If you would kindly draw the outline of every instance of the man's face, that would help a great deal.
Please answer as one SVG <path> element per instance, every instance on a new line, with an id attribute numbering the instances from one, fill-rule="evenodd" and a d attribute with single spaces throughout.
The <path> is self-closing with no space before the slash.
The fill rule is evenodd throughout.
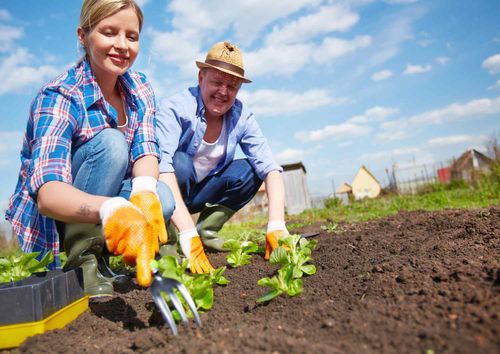
<path id="1" fill-rule="evenodd" d="M 201 91 L 202 97 L 205 107 L 205 116 L 206 118 L 223 116 L 233 105 L 242 82 L 240 78 L 217 70 L 208 68 L 199 71 L 199 84 Z"/>

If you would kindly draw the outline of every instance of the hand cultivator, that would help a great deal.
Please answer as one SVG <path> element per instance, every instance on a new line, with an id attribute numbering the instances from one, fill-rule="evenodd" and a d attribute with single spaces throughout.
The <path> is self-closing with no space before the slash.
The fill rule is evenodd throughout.
<path id="1" fill-rule="evenodd" d="M 201 328 L 201 321 L 194 302 L 186 287 L 181 283 L 175 279 L 162 277 L 157 269 L 153 269 L 153 280 L 150 288 L 152 293 L 153 299 L 156 305 L 175 336 L 179 334 L 171 311 L 165 299 L 161 293 L 165 292 L 168 297 L 179 314 L 183 323 L 187 323 L 187 315 L 179 298 L 174 290 L 177 290 L 184 298 L 189 308 L 193 314 L 195 322 Z"/>

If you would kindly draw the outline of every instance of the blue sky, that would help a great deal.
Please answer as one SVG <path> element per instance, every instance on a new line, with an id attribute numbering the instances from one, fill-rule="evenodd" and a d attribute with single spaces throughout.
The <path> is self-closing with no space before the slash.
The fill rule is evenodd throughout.
<path id="1" fill-rule="evenodd" d="M 387 183 L 386 168 L 446 162 L 471 147 L 483 150 L 489 138 L 500 133 L 500 0 L 459 1 L 393 0 L 378 1 L 372 0 L 333 1 L 311 0 L 247 0 L 241 1 L 219 0 L 141 0 L 145 23 L 141 39 L 141 53 L 133 68 L 146 73 L 159 97 L 169 95 L 196 83 L 195 59 L 203 59 L 209 47 L 215 42 L 228 39 L 242 47 L 247 75 L 254 83 L 244 85 L 238 96 L 253 109 L 279 163 L 302 161 L 307 169 L 310 190 L 315 196 L 332 193 L 333 184 L 350 183 L 361 164 L 366 165 L 383 184 Z M 79 58 L 76 35 L 81 0 L 1 0 L 0 5 L 0 145 L 0 201 L 4 204 L 14 190 L 19 166 L 19 152 L 30 103 L 40 86 L 63 71 Z"/>

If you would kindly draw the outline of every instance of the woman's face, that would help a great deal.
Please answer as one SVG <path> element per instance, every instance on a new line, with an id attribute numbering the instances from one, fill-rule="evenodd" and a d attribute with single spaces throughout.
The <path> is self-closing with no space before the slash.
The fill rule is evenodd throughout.
<path id="1" fill-rule="evenodd" d="M 131 67 L 137 56 L 139 49 L 139 20 L 134 9 L 130 7 L 120 11 L 117 13 L 102 20 L 89 32 L 85 33 L 82 28 L 78 28 L 78 36 L 80 41 L 85 48 L 90 61 L 91 66 L 98 80 L 112 76 L 116 77 L 125 73 Z"/>

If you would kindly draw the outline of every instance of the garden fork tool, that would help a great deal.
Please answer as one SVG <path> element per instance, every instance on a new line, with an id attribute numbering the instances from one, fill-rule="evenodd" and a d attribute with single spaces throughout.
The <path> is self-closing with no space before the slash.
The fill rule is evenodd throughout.
<path id="1" fill-rule="evenodd" d="M 153 280 L 150 288 L 151 290 L 153 299 L 160 312 L 175 336 L 179 334 L 171 311 L 165 299 L 160 292 L 165 292 L 171 300 L 174 307 L 178 312 L 181 318 L 182 322 L 187 323 L 187 315 L 179 298 L 174 291 L 176 289 L 184 298 L 194 316 L 194 322 L 201 328 L 201 321 L 194 302 L 187 289 L 184 285 L 175 279 L 162 277 L 157 269 L 153 269 L 152 272 Z"/>

